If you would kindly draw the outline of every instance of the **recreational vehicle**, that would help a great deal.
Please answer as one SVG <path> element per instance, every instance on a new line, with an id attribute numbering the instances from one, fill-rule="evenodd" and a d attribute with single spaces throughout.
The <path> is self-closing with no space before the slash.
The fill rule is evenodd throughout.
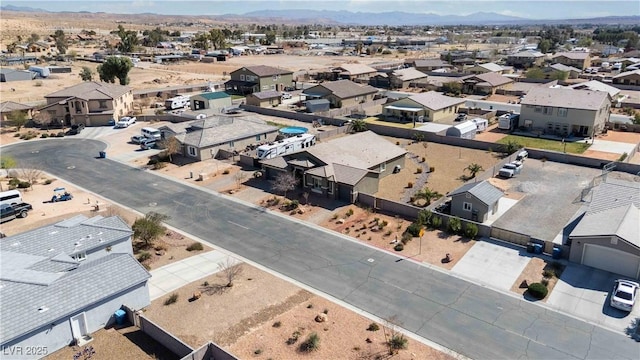
<path id="1" fill-rule="evenodd" d="M 189 105 L 190 103 L 190 97 L 188 96 L 178 96 L 165 100 L 165 108 L 168 110 L 172 110 L 182 108 Z"/>
<path id="2" fill-rule="evenodd" d="M 309 147 L 315 145 L 316 139 L 315 135 L 311 134 L 302 134 L 276 141 L 268 144 L 262 145 L 257 148 L 257 155 L 258 159 L 269 159 L 298 151 Z"/>
<path id="3" fill-rule="evenodd" d="M 502 115 L 497 119 L 499 120 L 498 125 L 498 129 L 507 130 L 512 130 L 516 128 L 518 123 L 519 117 L 521 115 L 517 114 L 508 113 L 503 115 Z"/>

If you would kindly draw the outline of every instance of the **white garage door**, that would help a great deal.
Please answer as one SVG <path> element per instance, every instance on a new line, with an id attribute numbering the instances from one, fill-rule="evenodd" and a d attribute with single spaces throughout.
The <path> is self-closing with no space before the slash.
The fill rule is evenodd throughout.
<path id="1" fill-rule="evenodd" d="M 634 278 L 638 278 L 638 271 L 640 267 L 640 257 L 617 250 L 597 245 L 585 244 L 582 263 L 589 266 L 611 272 L 627 276 Z"/>

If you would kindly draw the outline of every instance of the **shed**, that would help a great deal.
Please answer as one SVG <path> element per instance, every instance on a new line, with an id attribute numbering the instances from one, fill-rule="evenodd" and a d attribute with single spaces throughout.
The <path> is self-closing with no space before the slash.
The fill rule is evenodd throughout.
<path id="1" fill-rule="evenodd" d="M 475 118 L 470 120 L 475 124 L 477 128 L 477 132 L 482 132 L 486 130 L 488 126 L 488 120 L 484 118 Z"/>
<path id="2" fill-rule="evenodd" d="M 460 123 L 451 127 L 447 129 L 446 136 L 457 137 L 468 139 L 474 139 L 477 131 L 477 125 L 472 121 L 466 121 L 461 123 Z"/>
<path id="3" fill-rule="evenodd" d="M 273 90 L 268 90 L 266 91 L 256 92 L 247 95 L 246 100 L 247 105 L 251 105 L 263 107 L 276 106 L 280 104 L 282 99 L 281 98 L 281 93 L 277 91 Z"/>
<path id="4" fill-rule="evenodd" d="M 37 74 L 39 77 L 46 78 L 50 76 L 50 71 L 48 67 L 36 66 L 30 66 L 28 70 Z"/>
<path id="5" fill-rule="evenodd" d="M 36 73 L 25 70 L 18 70 L 6 68 L 0 68 L 0 82 L 21 81 L 28 80 L 32 80 L 36 77 Z"/>
<path id="6" fill-rule="evenodd" d="M 470 182 L 465 184 L 448 194 L 451 198 L 451 215 L 481 223 L 486 221 L 490 215 L 495 214 L 498 210 L 499 199 L 505 194 L 501 190 L 485 180 L 480 182 Z"/>
<path id="7" fill-rule="evenodd" d="M 330 104 L 329 100 L 325 99 L 316 99 L 312 100 L 309 100 L 305 101 L 305 105 L 308 112 L 312 113 L 317 112 L 326 111 L 330 110 Z"/>
<path id="8" fill-rule="evenodd" d="M 231 96 L 225 92 L 219 91 L 221 92 L 206 92 L 201 94 L 195 95 L 190 97 L 190 106 L 192 110 L 214 109 L 228 107 L 232 105 Z"/>

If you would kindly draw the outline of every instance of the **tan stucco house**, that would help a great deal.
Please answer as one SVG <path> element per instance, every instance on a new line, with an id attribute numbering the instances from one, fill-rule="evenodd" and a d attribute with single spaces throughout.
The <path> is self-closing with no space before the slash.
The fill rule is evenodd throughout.
<path id="1" fill-rule="evenodd" d="M 553 62 L 558 63 L 565 65 L 570 66 L 583 70 L 591 66 L 591 55 L 587 52 L 561 52 L 555 54 L 552 58 Z"/>
<path id="2" fill-rule="evenodd" d="M 51 115 L 52 123 L 62 123 L 66 126 L 81 124 L 88 126 L 106 126 L 112 121 L 116 121 L 121 117 L 130 114 L 133 110 L 133 98 L 132 89 L 128 86 L 102 82 L 91 81 L 78 84 L 55 92 L 45 96 L 47 104 L 38 111 L 47 112 Z"/>
<path id="3" fill-rule="evenodd" d="M 427 92 L 414 95 L 392 102 L 383 107 L 383 114 L 387 120 L 413 121 L 436 122 L 449 120 L 455 117 L 459 108 L 466 101 L 463 99 L 446 96 L 434 91 Z"/>
<path id="4" fill-rule="evenodd" d="M 378 93 L 378 89 L 368 85 L 360 85 L 348 80 L 341 80 L 333 82 L 326 82 L 307 89 L 302 93 L 308 100 L 315 99 L 328 99 L 332 108 L 339 108 L 351 106 L 373 100 L 374 96 Z"/>

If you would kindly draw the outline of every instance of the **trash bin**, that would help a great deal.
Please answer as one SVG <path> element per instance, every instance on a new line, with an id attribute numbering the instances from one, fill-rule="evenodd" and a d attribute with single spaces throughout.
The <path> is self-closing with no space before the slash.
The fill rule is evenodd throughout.
<path id="1" fill-rule="evenodd" d="M 540 244 L 536 244 L 532 245 L 534 246 L 534 253 L 538 254 L 542 254 L 543 250 L 543 246 Z"/>
<path id="2" fill-rule="evenodd" d="M 99 157 L 102 158 L 106 158 L 106 152 L 104 151 L 100 151 L 99 153 Z"/>
<path id="3" fill-rule="evenodd" d="M 124 310 L 120 309 L 114 313 L 115 321 L 117 325 L 121 325 L 124 324 L 126 316 L 126 312 Z"/>
<path id="4" fill-rule="evenodd" d="M 560 248 L 554 247 L 552 253 L 552 258 L 555 259 L 560 259 L 562 254 L 562 249 Z"/>
<path id="5" fill-rule="evenodd" d="M 528 243 L 526 249 L 527 253 L 534 253 L 534 244 L 532 243 Z"/>

